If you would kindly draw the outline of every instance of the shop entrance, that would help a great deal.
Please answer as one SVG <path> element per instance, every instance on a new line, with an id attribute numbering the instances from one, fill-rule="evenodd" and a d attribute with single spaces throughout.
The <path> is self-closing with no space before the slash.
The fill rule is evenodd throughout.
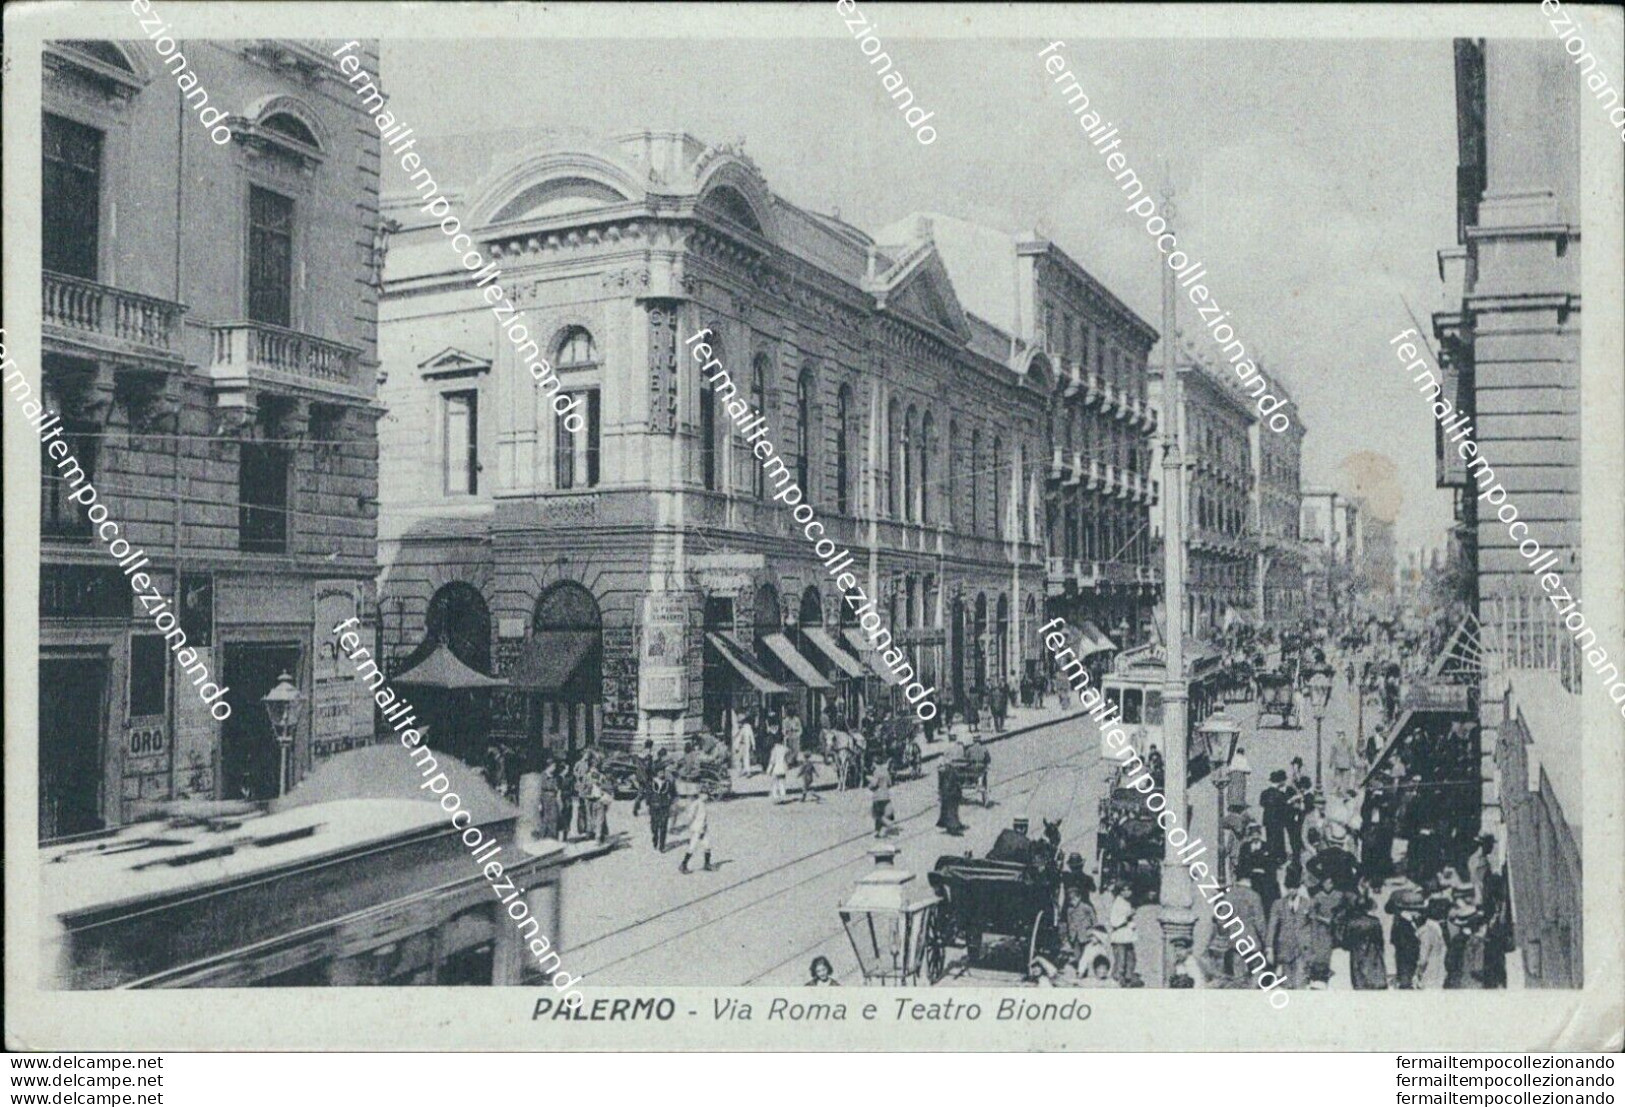
<path id="1" fill-rule="evenodd" d="M 300 685 L 300 650 L 294 645 L 227 644 L 224 648 L 224 678 L 229 685 L 225 698 L 232 708 L 230 716 L 222 723 L 222 764 L 220 784 L 222 798 L 265 800 L 281 794 L 281 755 L 262 698 L 275 686 L 281 673 L 289 673 Z"/>
<path id="2" fill-rule="evenodd" d="M 100 796 L 102 736 L 105 728 L 104 701 L 109 666 L 105 658 L 41 659 L 39 669 L 39 838 L 43 840 L 103 829 Z"/>

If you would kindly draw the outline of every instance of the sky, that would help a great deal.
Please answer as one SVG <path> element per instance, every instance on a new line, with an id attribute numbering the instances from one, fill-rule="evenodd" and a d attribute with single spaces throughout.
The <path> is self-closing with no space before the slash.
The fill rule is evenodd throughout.
<path id="1" fill-rule="evenodd" d="M 1449 495 L 1434 488 L 1432 413 L 1397 366 L 1389 340 L 1410 325 L 1406 301 L 1426 327 L 1430 313 L 1450 307 L 1434 253 L 1455 243 L 1455 104 L 1450 40 L 1145 40 L 1069 44 L 1061 51 L 1097 110 L 1120 127 L 1121 151 L 1143 180 L 1172 177 L 1180 247 L 1208 265 L 1205 283 L 1269 378 L 1288 382 L 1306 425 L 1303 484 L 1348 490 L 1384 456 L 1393 466 L 1382 500 L 1396 506 L 1399 550 L 1440 544 L 1452 516 Z M 774 190 L 801 207 L 830 212 L 871 233 L 913 211 L 935 211 L 1050 237 L 1160 331 L 1160 254 L 1041 66 L 1039 40 L 907 38 L 907 11 L 899 7 L 877 25 L 886 50 L 939 134 L 931 146 L 919 146 L 853 38 L 839 36 L 801 39 L 387 40 L 383 43 L 382 82 L 394 114 L 424 137 L 418 149 L 441 183 L 473 187 L 493 159 L 558 130 L 683 129 L 716 144 L 740 139 Z M 1209 344 L 1187 299 L 1179 323 L 1199 348 Z M 397 163 L 385 158 L 385 193 L 408 188 Z"/>

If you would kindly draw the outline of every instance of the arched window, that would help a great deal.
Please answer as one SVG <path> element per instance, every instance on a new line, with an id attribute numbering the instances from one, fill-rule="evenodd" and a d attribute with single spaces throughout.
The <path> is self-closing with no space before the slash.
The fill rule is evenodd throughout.
<path id="1" fill-rule="evenodd" d="M 946 456 L 947 460 L 946 471 L 946 521 L 950 528 L 954 527 L 958 512 L 956 493 L 957 452 L 959 438 L 956 420 L 950 420 Z"/>
<path id="2" fill-rule="evenodd" d="M 814 402 L 814 381 L 811 368 L 805 368 L 797 377 L 797 430 L 798 438 L 797 479 L 805 498 L 810 501 L 814 495 L 811 481 L 812 469 L 812 453 Z"/>
<path id="3" fill-rule="evenodd" d="M 262 128 L 311 147 L 319 149 L 320 143 L 307 125 L 289 112 L 277 112 L 267 117 L 259 123 Z"/>
<path id="4" fill-rule="evenodd" d="M 979 497 L 979 490 L 983 477 L 981 472 L 980 433 L 977 428 L 971 432 L 970 458 L 970 474 L 968 534 L 980 534 Z"/>
<path id="5" fill-rule="evenodd" d="M 915 458 L 915 434 L 916 410 L 912 405 L 907 408 L 902 428 L 900 447 L 902 466 L 902 506 L 901 517 L 906 521 L 913 521 L 917 515 L 915 499 L 916 495 Z"/>
<path id="6" fill-rule="evenodd" d="M 555 369 L 573 368 L 598 365 L 598 357 L 594 340 L 590 332 L 583 327 L 573 326 L 568 328 L 561 337 L 557 346 L 554 361 Z"/>
<path id="7" fill-rule="evenodd" d="M 852 403 L 852 392 L 849 386 L 841 385 L 837 397 L 836 455 L 836 511 L 845 515 L 849 510 L 850 453 L 850 422 Z"/>
<path id="8" fill-rule="evenodd" d="M 993 442 L 992 461 L 990 466 L 992 485 L 991 505 L 992 509 L 992 527 L 994 536 L 1002 539 L 1004 527 L 1000 511 L 1001 498 L 1000 493 L 1003 470 L 1002 440 L 996 437 Z"/>
<path id="9" fill-rule="evenodd" d="M 767 354 L 757 354 L 752 363 L 751 400 L 755 414 L 765 416 L 767 407 L 767 381 L 771 371 L 771 362 Z M 766 500 L 766 473 L 753 454 L 747 455 L 752 475 L 752 491 L 757 500 Z"/>
<path id="10" fill-rule="evenodd" d="M 574 581 L 562 581 L 548 588 L 538 599 L 534 608 L 532 628 L 534 653 L 548 660 L 551 687 L 544 690 L 544 696 L 563 702 L 593 704 L 602 702 L 602 619 L 597 601 L 589 590 Z"/>
<path id="11" fill-rule="evenodd" d="M 885 443 L 886 462 L 885 469 L 886 485 L 885 492 L 887 515 L 892 518 L 900 518 L 898 491 L 900 471 L 897 446 L 901 419 L 900 407 L 897 400 L 893 399 L 888 403 Z"/>
<path id="12" fill-rule="evenodd" d="M 933 499 L 931 472 L 934 447 L 934 427 L 932 415 L 928 412 L 923 415 L 921 427 L 920 443 L 919 481 L 920 487 L 920 523 L 929 524 L 933 520 L 931 507 Z"/>
<path id="13" fill-rule="evenodd" d="M 491 619 L 488 606 L 479 589 L 467 582 L 452 582 L 437 590 L 430 601 L 426 615 L 426 636 L 430 643 L 444 643 L 454 656 L 464 664 L 483 673 L 489 673 L 491 656 Z M 416 664 L 422 657 L 413 657 L 402 670 Z"/>

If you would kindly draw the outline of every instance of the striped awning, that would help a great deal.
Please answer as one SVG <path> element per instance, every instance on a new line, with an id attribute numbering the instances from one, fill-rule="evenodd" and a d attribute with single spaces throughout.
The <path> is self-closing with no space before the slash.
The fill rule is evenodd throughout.
<path id="1" fill-rule="evenodd" d="M 833 687 L 818 671 L 816 667 L 798 652 L 786 636 L 780 632 L 763 636 L 762 642 L 786 668 L 799 683 L 811 689 L 820 690 L 827 690 Z"/>
<path id="2" fill-rule="evenodd" d="M 818 627 L 805 627 L 802 632 L 809 641 L 833 663 L 849 677 L 863 677 L 866 671 L 863 665 L 835 643 L 823 629 Z"/>
<path id="3" fill-rule="evenodd" d="M 762 670 L 747 650 L 730 635 L 723 633 L 707 633 L 706 640 L 739 676 L 762 694 L 785 693 L 789 690 L 774 680 Z"/>

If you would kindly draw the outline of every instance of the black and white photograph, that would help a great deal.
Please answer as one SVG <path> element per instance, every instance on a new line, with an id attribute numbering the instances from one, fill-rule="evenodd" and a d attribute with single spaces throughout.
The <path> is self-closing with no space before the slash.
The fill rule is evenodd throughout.
<path id="1" fill-rule="evenodd" d="M 1624 660 L 1621 536 L 1622 60 L 1620 8 L 1586 6 L 673 4 L 599 5 L 130 3 L 6 8 L 5 504 L 8 1049 L 1004 1050 L 1620 1050 Z M 389 1044 L 394 1021 L 437 1026 L 455 1010 L 457 1030 Z M 268 1004 L 275 1031 L 222 1013 Z"/>

